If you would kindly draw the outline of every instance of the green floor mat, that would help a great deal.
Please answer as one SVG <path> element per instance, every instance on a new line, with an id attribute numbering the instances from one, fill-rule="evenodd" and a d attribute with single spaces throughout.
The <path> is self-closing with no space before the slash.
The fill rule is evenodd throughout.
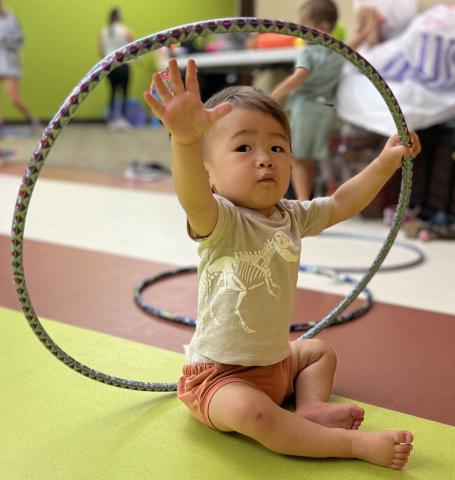
<path id="1" fill-rule="evenodd" d="M 100 384 L 75 373 L 53 358 L 37 340 L 20 312 L 0 308 L 0 479 L 11 480 L 134 479 L 175 480 L 312 479 L 316 480 L 415 479 L 455 479 L 454 461 L 455 429 L 449 426 L 367 405 L 364 430 L 407 428 L 415 433 L 414 452 L 406 469 L 402 473 L 353 460 L 313 460 L 277 455 L 238 435 L 216 433 L 194 420 L 173 394 L 127 391 Z M 184 359 L 181 355 L 87 330 L 46 320 L 45 324 L 53 338 L 69 353 L 85 363 L 106 373 L 144 381 L 176 381 Z"/>

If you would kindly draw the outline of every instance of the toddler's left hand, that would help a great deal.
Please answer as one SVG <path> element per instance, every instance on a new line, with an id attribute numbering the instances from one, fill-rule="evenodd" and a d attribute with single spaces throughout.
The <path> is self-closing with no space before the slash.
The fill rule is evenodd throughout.
<path id="1" fill-rule="evenodd" d="M 401 162 L 403 157 L 409 155 L 414 159 L 421 151 L 421 146 L 419 138 L 414 131 L 409 131 L 410 145 L 409 147 L 402 145 L 398 134 L 392 135 L 387 141 L 379 157 L 383 163 L 389 164 L 395 169 L 401 168 Z"/>

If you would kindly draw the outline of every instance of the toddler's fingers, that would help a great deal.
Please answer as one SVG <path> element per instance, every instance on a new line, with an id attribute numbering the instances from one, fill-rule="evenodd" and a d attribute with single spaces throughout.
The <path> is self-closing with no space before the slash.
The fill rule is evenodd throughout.
<path id="1" fill-rule="evenodd" d="M 144 99 L 146 102 L 159 117 L 161 118 L 161 117 L 165 110 L 165 107 L 153 97 L 149 91 L 144 92 Z"/>
<path id="2" fill-rule="evenodd" d="M 152 79 L 152 83 L 155 87 L 158 94 L 162 102 L 165 104 L 173 99 L 173 97 L 171 93 L 168 89 L 164 82 L 162 77 L 161 76 L 159 72 L 153 74 Z"/>
<path id="3" fill-rule="evenodd" d="M 410 134 L 410 139 L 412 151 L 412 155 L 415 157 L 421 152 L 421 147 L 420 140 L 418 136 L 415 132 L 411 131 Z"/>
<path id="4" fill-rule="evenodd" d="M 200 96 L 200 92 L 199 85 L 197 77 L 197 70 L 195 61 L 193 59 L 189 59 L 187 64 L 185 80 L 186 87 L 187 91 L 194 93 Z"/>
<path id="5" fill-rule="evenodd" d="M 402 145 L 401 143 L 400 136 L 397 134 L 392 134 L 394 135 L 390 136 L 386 143 L 385 148 L 390 147 L 394 147 Z"/>
<path id="6" fill-rule="evenodd" d="M 181 94 L 185 91 L 176 59 L 171 59 L 169 62 L 169 76 L 172 89 L 175 95 Z"/>
<path id="7" fill-rule="evenodd" d="M 213 123 L 217 121 L 223 117 L 227 114 L 232 110 L 232 104 L 225 102 L 224 102 L 211 109 L 207 110 L 209 112 L 211 120 Z"/>

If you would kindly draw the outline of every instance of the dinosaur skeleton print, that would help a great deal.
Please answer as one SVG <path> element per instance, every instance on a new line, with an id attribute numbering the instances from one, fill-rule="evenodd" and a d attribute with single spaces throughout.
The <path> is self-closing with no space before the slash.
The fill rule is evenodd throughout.
<path id="1" fill-rule="evenodd" d="M 208 304 L 209 315 L 216 325 L 221 325 L 214 312 L 214 308 L 224 295 L 239 294 L 233 308 L 233 313 L 239 320 L 239 324 L 244 331 L 250 334 L 257 332 L 248 325 L 242 315 L 242 304 L 249 292 L 258 288 L 264 288 L 268 295 L 278 300 L 280 286 L 274 282 L 270 265 L 274 256 L 278 253 L 278 260 L 295 263 L 299 261 L 299 256 L 292 247 L 292 241 L 284 232 L 278 231 L 273 237 L 266 240 L 262 249 L 251 251 L 239 251 L 230 256 L 222 256 L 206 266 L 204 273 L 200 280 L 199 297 L 207 300 L 207 296 L 210 290 L 217 289 Z"/>

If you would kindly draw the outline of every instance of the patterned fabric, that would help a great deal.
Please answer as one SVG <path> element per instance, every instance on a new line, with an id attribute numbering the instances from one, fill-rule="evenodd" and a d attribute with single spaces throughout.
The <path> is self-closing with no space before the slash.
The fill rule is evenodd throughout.
<path id="1" fill-rule="evenodd" d="M 377 46 L 369 54 L 371 60 L 378 68 L 384 79 L 402 82 L 408 79 L 414 82 L 419 83 L 429 89 L 454 92 L 455 88 L 455 6 L 439 5 L 421 14 L 413 21 L 402 35 Z"/>
<path id="2" fill-rule="evenodd" d="M 383 79 L 387 80 L 394 93 L 395 101 L 399 101 L 409 127 L 414 130 L 423 129 L 449 121 L 455 116 L 455 5 L 437 5 L 416 16 L 406 29 L 399 35 L 362 52 L 365 57 L 379 72 Z M 338 116 L 344 121 L 384 136 L 389 136 L 396 132 L 396 119 L 391 117 L 384 101 L 364 74 L 351 67 L 345 69 L 338 88 L 337 107 Z"/>

